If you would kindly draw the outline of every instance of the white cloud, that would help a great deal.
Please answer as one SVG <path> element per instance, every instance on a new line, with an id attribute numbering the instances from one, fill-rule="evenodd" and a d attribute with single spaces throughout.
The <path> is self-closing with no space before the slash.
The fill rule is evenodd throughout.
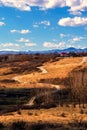
<path id="1" fill-rule="evenodd" d="M 16 30 L 14 29 L 9 31 L 12 33 L 16 33 L 25 34 L 32 32 L 31 31 L 27 29 L 28 30 L 21 29 L 23 30 Z"/>
<path id="2" fill-rule="evenodd" d="M 80 0 L 66 0 L 66 5 L 71 7 L 72 6 L 76 6 L 80 4 Z"/>
<path id="3" fill-rule="evenodd" d="M 14 47 L 19 47 L 19 44 L 8 43 L 4 43 L 3 46 L 4 47 L 11 47 L 16 46 Z"/>
<path id="4" fill-rule="evenodd" d="M 34 28 L 38 28 L 40 26 L 36 24 L 33 25 Z"/>
<path id="5" fill-rule="evenodd" d="M 15 52 L 20 51 L 19 49 L 15 50 L 17 49 L 11 48 L 13 49 L 5 48 L 0 48 L 0 51 L 17 51 Z"/>
<path id="6" fill-rule="evenodd" d="M 46 9 L 58 7 L 64 7 L 66 4 L 65 0 L 42 0 L 44 1 L 42 5 L 39 6 L 43 9 Z M 39 0 L 39 1 L 40 1 L 41 0 Z"/>
<path id="7" fill-rule="evenodd" d="M 66 35 L 62 33 L 60 35 L 61 38 L 64 38 Z"/>
<path id="8" fill-rule="evenodd" d="M 0 26 L 4 26 L 6 24 L 4 22 L 0 22 Z"/>
<path id="9" fill-rule="evenodd" d="M 45 21 L 37 22 L 33 25 L 34 28 L 38 28 L 40 24 L 41 25 L 50 26 L 51 25 L 50 21 L 44 20 Z"/>
<path id="10" fill-rule="evenodd" d="M 83 39 L 85 38 L 81 37 L 74 37 L 72 40 L 72 41 L 77 42 L 82 40 Z"/>
<path id="11" fill-rule="evenodd" d="M 70 34 L 65 34 L 61 33 L 59 34 L 60 38 L 69 37 L 73 36 Z"/>
<path id="12" fill-rule="evenodd" d="M 47 9 L 57 7 L 61 7 L 65 6 L 66 2 L 65 4 L 65 0 L 0 0 L 0 5 L 4 6 L 13 7 L 14 7 L 20 10 L 31 11 L 31 8 L 29 7 L 36 6 L 37 6 L 43 9 Z"/>
<path id="13" fill-rule="evenodd" d="M 75 47 L 73 48 L 77 48 L 80 49 L 78 48 L 83 49 L 87 47 L 83 45 L 76 45 L 72 44 L 74 45 L 70 44 L 66 46 L 66 48 Z"/>
<path id="14" fill-rule="evenodd" d="M 65 42 L 59 42 L 58 44 L 56 43 L 48 42 L 44 42 L 43 45 L 44 47 L 49 48 L 63 48 L 65 46 Z"/>
<path id="15" fill-rule="evenodd" d="M 76 17 L 72 18 L 68 17 L 67 18 L 63 18 L 58 21 L 58 24 L 61 26 L 79 26 L 86 25 L 87 23 L 87 18 L 82 17 L 84 18 L 80 17 Z"/>
<path id="16" fill-rule="evenodd" d="M 13 7 L 18 9 L 20 10 L 31 11 L 31 7 L 34 6 L 36 6 L 40 8 L 41 9 L 45 10 L 51 8 L 59 7 L 63 7 L 67 6 L 71 9 L 68 10 L 71 12 L 79 12 L 87 10 L 87 0 L 0 0 L 0 5 L 3 6 Z"/>
<path id="17" fill-rule="evenodd" d="M 24 34 L 30 33 L 32 31 L 28 30 L 20 30 L 19 33 Z"/>
<path id="18" fill-rule="evenodd" d="M 18 44 L 16 43 L 7 42 L 9 43 L 1 43 L 0 46 L 1 50 L 18 50 L 22 47 Z"/>
<path id="19" fill-rule="evenodd" d="M 1 20 L 5 20 L 5 17 L 2 17 Z"/>
<path id="20" fill-rule="evenodd" d="M 28 49 L 28 47 L 32 47 L 37 46 L 37 44 L 29 41 L 30 40 L 26 40 L 26 42 L 22 45 L 23 44 L 9 42 L 5 43 L 0 43 L 0 50 L 11 51 L 19 51 L 25 48 Z"/>
<path id="21" fill-rule="evenodd" d="M 25 46 L 30 47 L 36 46 L 36 43 L 25 43 Z"/>
<path id="22" fill-rule="evenodd" d="M 50 26 L 50 21 L 42 21 L 38 24 L 44 24 L 42 25 Z"/>
<path id="23" fill-rule="evenodd" d="M 20 10 L 28 11 L 32 11 L 31 10 L 30 6 L 27 0 L 27 3 L 26 0 L 0 0 L 0 5 L 3 6 L 12 7 L 16 8 Z"/>
<path id="24" fill-rule="evenodd" d="M 51 8 L 59 7 L 63 7 L 67 6 L 71 8 L 69 10 L 72 14 L 76 15 L 83 11 L 87 10 L 87 1 L 85 0 L 20 0 L 22 1 L 14 0 L 0 0 L 0 5 L 3 6 L 14 7 L 20 10 L 29 11 L 31 11 L 31 7 L 34 6 L 36 6 L 40 8 L 41 9 L 45 10 Z"/>
<path id="25" fill-rule="evenodd" d="M 12 33 L 14 33 L 18 31 L 14 29 L 9 31 Z"/>
<path id="26" fill-rule="evenodd" d="M 79 11 L 75 11 L 77 12 L 70 11 L 70 14 L 78 16 L 81 16 L 81 12 Z"/>
<path id="27" fill-rule="evenodd" d="M 18 42 L 25 43 L 24 45 L 27 47 L 32 47 L 37 45 L 38 44 L 31 42 L 29 39 L 21 38 L 18 40 L 17 39 Z"/>
<path id="28" fill-rule="evenodd" d="M 79 12 L 86 11 L 87 9 L 87 0 L 66 0 L 66 5 L 70 7 L 69 11 L 72 12 Z"/>
<path id="29" fill-rule="evenodd" d="M 21 38 L 17 41 L 20 42 L 29 42 L 29 39 Z"/>
<path id="30" fill-rule="evenodd" d="M 53 42 L 57 42 L 57 39 L 52 39 Z"/>

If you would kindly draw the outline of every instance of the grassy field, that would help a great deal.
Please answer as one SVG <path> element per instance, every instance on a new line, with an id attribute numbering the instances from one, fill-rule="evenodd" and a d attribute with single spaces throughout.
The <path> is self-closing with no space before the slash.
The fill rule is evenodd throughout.
<path id="1" fill-rule="evenodd" d="M 43 74 L 41 73 L 40 70 L 37 69 L 37 70 L 31 72 L 31 74 L 28 70 L 25 75 L 23 71 L 20 75 L 20 73 L 10 73 L 10 72 L 12 69 L 11 70 L 12 65 L 11 67 L 9 62 L 9 67 L 4 67 L 0 68 L 0 80 L 6 79 L 10 79 L 10 80 L 16 77 L 16 80 L 20 82 L 17 85 L 17 83 L 15 84 L 6 82 L 5 84 L 5 82 L 1 82 L 2 86 L 8 87 L 12 87 L 10 86 L 15 87 L 15 86 L 18 87 L 16 86 L 21 87 L 25 87 L 25 86 L 27 87 L 35 85 L 37 86 L 39 86 L 35 84 L 39 82 L 43 79 L 44 79 L 48 80 L 57 78 L 62 79 L 67 78 L 69 73 L 75 68 L 79 66 L 79 65 L 82 60 L 82 58 L 81 58 L 75 57 L 77 58 L 64 58 L 60 60 L 55 62 L 50 62 L 52 63 L 48 62 L 44 63 L 43 66 L 47 71 L 49 73 Z M 20 69 L 22 69 L 21 66 Z M 7 73 L 8 71 L 8 74 L 5 73 Z M 13 71 L 15 72 L 15 70 Z"/>
<path id="2" fill-rule="evenodd" d="M 17 126 L 19 129 L 23 129 L 29 130 L 27 129 L 34 130 L 62 130 L 86 130 L 87 126 L 87 104 L 85 104 L 85 108 L 79 108 L 78 103 L 75 108 L 74 108 L 72 104 L 64 104 L 63 108 L 60 105 L 56 104 L 56 106 L 51 108 L 39 108 L 41 107 L 30 109 L 26 109 L 26 110 L 21 108 L 21 104 L 25 104 L 30 98 L 31 97 L 41 93 L 46 93 L 44 92 L 55 88 L 51 85 L 60 85 L 62 89 L 69 85 L 68 82 L 69 74 L 75 69 L 79 70 L 87 68 L 87 62 L 82 65 L 80 65 L 81 61 L 82 61 L 82 57 L 78 57 L 72 58 L 74 57 L 68 58 L 69 57 L 65 58 L 62 58 L 57 61 L 53 62 L 54 61 L 48 61 L 48 60 L 42 64 L 36 65 L 32 68 L 31 67 L 30 63 L 27 61 L 16 63 L 18 62 L 13 62 L 13 65 L 11 62 L 5 63 L 0 63 L 0 128 L 4 128 L 5 130 L 16 129 Z M 37 69 L 38 66 L 42 66 L 45 70 L 46 69 L 47 73 L 42 74 L 41 70 Z M 24 71 L 20 71 L 23 67 Z M 24 128 L 23 126 L 22 124 L 24 124 Z M 38 61 L 34 62 L 37 63 L 37 62 Z M 85 79 L 87 82 L 86 78 Z M 51 99 L 50 97 L 49 100 Z"/>
<path id="3" fill-rule="evenodd" d="M 51 130 L 57 129 L 55 130 L 61 129 L 59 130 L 65 129 L 63 130 L 70 129 L 68 130 L 72 129 L 79 130 L 83 129 L 81 130 L 86 130 L 87 124 L 87 109 L 82 109 L 77 106 L 76 108 L 72 108 L 72 106 L 66 107 L 67 106 L 63 107 L 59 107 L 47 109 L 42 109 L 26 110 L 18 110 L 18 111 L 5 114 L 0 117 L 0 122 L 4 124 L 4 126 L 10 127 L 9 128 L 10 130 L 11 125 L 14 123 L 22 122 L 21 125 L 23 128 L 23 122 L 26 122 L 29 128 L 30 128 L 31 125 L 32 127 L 32 129 L 30 130 L 37 130 L 35 129 L 34 129 L 34 125 L 36 125 L 36 128 L 41 129 L 43 128 L 42 126 L 44 125 L 44 130 L 53 129 Z M 15 126 L 16 128 L 16 123 Z M 19 125 L 18 126 L 19 128 Z"/>

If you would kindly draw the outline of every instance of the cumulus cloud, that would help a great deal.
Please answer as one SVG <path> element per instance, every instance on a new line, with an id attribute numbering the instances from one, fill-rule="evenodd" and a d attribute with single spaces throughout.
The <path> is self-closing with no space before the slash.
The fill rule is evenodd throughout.
<path id="1" fill-rule="evenodd" d="M 0 0 L 0 5 L 3 6 L 12 7 L 16 8 L 20 10 L 31 11 L 30 5 L 29 5 L 28 1 L 24 0 Z"/>
<path id="2" fill-rule="evenodd" d="M 66 35 L 62 33 L 60 35 L 61 38 L 64 38 Z"/>
<path id="3" fill-rule="evenodd" d="M 66 5 L 66 1 L 64 0 L 43 0 L 44 2 L 41 6 L 42 9 L 46 9 L 58 7 L 64 7 Z M 39 0 L 39 1 L 40 1 L 41 0 Z"/>
<path id="4" fill-rule="evenodd" d="M 11 46 L 19 47 L 19 44 L 8 43 L 4 43 L 3 46 L 4 47 L 13 47 Z"/>
<path id="5" fill-rule="evenodd" d="M 18 50 L 22 47 L 18 44 L 16 43 L 7 42 L 9 43 L 1 43 L 0 46 L 1 50 Z"/>
<path id="6" fill-rule="evenodd" d="M 17 41 L 20 42 L 29 42 L 29 39 L 21 38 Z"/>
<path id="7" fill-rule="evenodd" d="M 14 33 L 18 31 L 14 29 L 9 31 L 12 33 Z"/>
<path id="8" fill-rule="evenodd" d="M 0 22 L 0 26 L 4 26 L 6 24 L 4 22 Z"/>
<path id="9" fill-rule="evenodd" d="M 37 45 L 38 44 L 31 42 L 29 39 L 21 38 L 18 40 L 17 41 L 21 43 L 26 43 L 24 45 L 27 47 L 32 47 Z"/>
<path id="10" fill-rule="evenodd" d="M 86 25 L 87 23 L 87 18 L 83 17 L 76 17 L 72 18 L 68 17 L 67 18 L 63 18 L 58 21 L 58 24 L 61 26 L 79 26 Z"/>
<path id="11" fill-rule="evenodd" d="M 66 5 L 70 7 L 69 11 L 72 12 L 77 12 L 86 11 L 87 9 L 87 0 L 66 0 Z"/>
<path id="12" fill-rule="evenodd" d="M 31 11 L 31 7 L 34 6 L 36 6 L 44 10 L 46 9 L 58 7 L 63 7 L 67 6 L 70 7 L 69 11 L 72 12 L 78 12 L 87 10 L 87 1 L 85 0 L 20 0 L 22 1 L 14 0 L 0 0 L 0 5 L 3 6 L 14 7 L 19 9 L 20 10 Z"/>
<path id="13" fill-rule="evenodd" d="M 29 7 L 36 6 L 37 6 L 43 9 L 47 9 L 57 7 L 61 7 L 65 6 L 66 3 L 65 0 L 0 0 L 0 5 L 3 6 L 14 7 L 19 9 L 20 10 L 31 11 L 31 8 Z"/>
<path id="14" fill-rule="evenodd" d="M 34 43 L 25 43 L 25 46 L 30 47 L 36 46 L 38 44 Z"/>
<path id="15" fill-rule="evenodd" d="M 41 25 L 50 26 L 51 25 L 50 21 L 44 20 L 45 21 L 36 22 L 33 26 L 34 28 L 38 28 L 40 24 Z"/>
<path id="16" fill-rule="evenodd" d="M 72 40 L 72 41 L 77 42 L 82 40 L 83 39 L 85 38 L 81 37 L 74 37 Z"/>
<path id="17" fill-rule="evenodd" d="M 18 9 L 21 10 L 27 11 L 31 11 L 31 7 L 36 6 L 40 8 L 41 9 L 45 10 L 51 8 L 59 7 L 63 7 L 67 6 L 71 9 L 68 10 L 71 12 L 79 12 L 87 10 L 87 0 L 0 0 L 0 5 L 3 6 L 13 7 Z"/>
<path id="18" fill-rule="evenodd" d="M 32 32 L 31 31 L 27 29 L 28 30 L 21 29 L 23 30 L 16 30 L 14 29 L 9 31 L 12 33 L 16 33 L 25 34 Z"/>
<path id="19" fill-rule="evenodd" d="M 50 26 L 50 21 L 42 21 L 38 24 L 44 24 L 42 25 Z"/>
<path id="20" fill-rule="evenodd" d="M 72 38 L 71 41 L 74 42 L 78 42 L 86 38 L 84 37 L 80 37 L 76 36 Z"/>
<path id="21" fill-rule="evenodd" d="M 20 30 L 19 33 L 24 34 L 30 33 L 32 31 L 28 30 Z"/>
<path id="22" fill-rule="evenodd" d="M 43 45 L 44 47 L 49 48 L 63 48 L 65 46 L 65 42 L 61 42 L 57 44 L 57 43 L 48 42 L 44 42 Z"/>
<path id="23" fill-rule="evenodd" d="M 66 0 L 66 5 L 72 7 L 70 6 L 75 6 L 80 5 L 80 0 Z"/>

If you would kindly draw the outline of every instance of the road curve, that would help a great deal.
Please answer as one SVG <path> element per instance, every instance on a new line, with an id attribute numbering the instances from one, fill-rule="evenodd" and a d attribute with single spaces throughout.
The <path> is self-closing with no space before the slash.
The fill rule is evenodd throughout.
<path id="1" fill-rule="evenodd" d="M 48 73 L 46 69 L 43 68 L 43 66 L 41 66 L 36 68 L 40 69 L 41 73 L 44 74 Z"/>

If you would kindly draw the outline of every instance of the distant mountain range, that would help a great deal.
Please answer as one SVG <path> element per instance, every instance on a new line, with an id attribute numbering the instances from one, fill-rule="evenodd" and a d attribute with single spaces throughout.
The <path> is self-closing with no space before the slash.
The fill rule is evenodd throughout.
<path id="1" fill-rule="evenodd" d="M 0 54 L 43 54 L 56 53 L 67 52 L 65 53 L 73 52 L 77 53 L 75 52 L 87 52 L 87 48 L 82 49 L 78 48 L 80 49 L 72 47 L 71 47 L 70 48 L 62 49 L 63 50 L 56 49 L 52 50 L 40 51 L 29 51 L 31 50 L 27 51 L 0 51 Z"/>

